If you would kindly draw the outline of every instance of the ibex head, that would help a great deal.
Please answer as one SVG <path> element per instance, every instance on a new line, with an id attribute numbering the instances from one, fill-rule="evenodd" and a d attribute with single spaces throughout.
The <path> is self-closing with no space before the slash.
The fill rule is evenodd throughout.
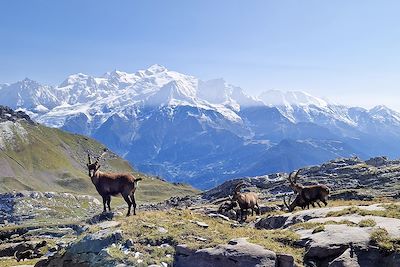
<path id="1" fill-rule="evenodd" d="M 240 190 L 243 186 L 247 185 L 243 182 L 239 182 L 235 187 L 232 193 L 233 194 L 229 196 L 229 199 L 232 201 L 236 201 L 237 197 L 237 196 L 240 192 Z"/>
<path id="2" fill-rule="evenodd" d="M 88 169 L 88 173 L 89 177 L 93 177 L 95 174 L 99 169 L 101 165 L 99 163 L 100 159 L 106 154 L 107 149 L 104 149 L 104 152 L 98 157 L 97 157 L 95 162 L 93 163 L 91 162 L 91 158 L 89 152 L 88 155 L 88 163 L 86 164 Z"/>
<path id="3" fill-rule="evenodd" d="M 291 212 L 297 207 L 301 207 L 305 205 L 305 203 L 301 195 L 296 195 L 292 203 L 292 196 L 289 196 L 288 202 L 286 202 L 286 196 L 283 197 L 283 200 L 284 204 L 288 210 L 290 212 Z"/>
<path id="4" fill-rule="evenodd" d="M 288 179 L 291 188 L 294 192 L 299 194 L 303 188 L 303 185 L 297 183 L 297 178 L 301 170 L 300 168 L 297 172 L 293 172 L 289 174 Z"/>

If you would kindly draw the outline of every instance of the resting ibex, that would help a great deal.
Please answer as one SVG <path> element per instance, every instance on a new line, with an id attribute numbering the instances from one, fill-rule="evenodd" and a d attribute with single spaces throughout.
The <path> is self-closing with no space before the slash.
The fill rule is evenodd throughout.
<path id="1" fill-rule="evenodd" d="M 289 196 L 288 202 L 286 202 L 286 198 L 284 195 L 283 200 L 284 204 L 289 211 L 292 212 L 296 207 L 300 207 L 303 209 L 305 209 L 305 207 L 308 207 L 309 203 L 306 202 L 301 195 L 297 194 L 293 202 L 291 202 L 291 196 Z"/>
<path id="2" fill-rule="evenodd" d="M 115 196 L 121 194 L 128 205 L 128 211 L 126 216 L 129 216 L 131 211 L 131 207 L 133 204 L 133 212 L 136 216 L 136 205 L 135 198 L 134 194 L 137 186 L 137 182 L 143 179 L 139 178 L 135 178 L 132 174 L 128 173 L 107 173 L 99 171 L 100 166 L 99 161 L 106 153 L 106 149 L 103 154 L 97 158 L 95 162 L 91 164 L 91 159 L 88 153 L 88 161 L 87 168 L 88 166 L 89 175 L 99 194 L 102 196 L 103 200 L 104 212 L 106 212 L 106 203 L 110 212 L 111 208 L 110 207 L 111 196 Z"/>
<path id="3" fill-rule="evenodd" d="M 242 186 L 244 186 L 244 183 L 239 183 L 235 188 L 233 194 L 230 198 L 232 202 L 236 201 L 240 207 L 240 211 L 241 221 L 243 220 L 243 216 L 244 210 L 252 209 L 252 215 L 253 215 L 255 211 L 258 216 L 260 213 L 260 209 L 258 203 L 258 197 L 256 193 L 250 192 L 246 193 L 242 193 L 239 191 Z"/>
<path id="4" fill-rule="evenodd" d="M 297 178 L 300 171 L 299 169 L 297 172 L 293 172 L 289 175 L 288 180 L 289 180 L 291 189 L 297 194 L 296 199 L 289 206 L 285 203 L 287 207 L 293 206 L 293 210 L 297 206 L 304 207 L 310 204 L 314 205 L 315 201 L 320 207 L 319 201 L 323 202 L 326 206 L 330 190 L 327 186 L 323 185 L 314 185 L 304 186 L 301 184 L 297 183 Z"/>

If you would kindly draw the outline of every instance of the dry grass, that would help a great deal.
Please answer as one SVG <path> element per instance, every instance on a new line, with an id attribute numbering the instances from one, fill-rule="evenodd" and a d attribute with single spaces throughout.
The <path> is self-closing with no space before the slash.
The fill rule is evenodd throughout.
<path id="1" fill-rule="evenodd" d="M 258 230 L 253 227 L 243 226 L 239 226 L 232 228 L 232 222 L 228 222 L 221 219 L 212 219 L 207 216 L 187 210 L 172 210 L 170 211 L 162 211 L 141 213 L 136 216 L 122 219 L 122 229 L 126 238 L 131 238 L 136 245 L 135 250 L 148 255 L 146 264 L 160 263 L 156 258 L 167 260 L 165 257 L 172 252 L 167 250 L 158 248 L 157 245 L 167 243 L 173 246 L 179 244 L 184 244 L 193 249 L 212 247 L 221 244 L 227 244 L 229 240 L 236 238 L 245 237 L 251 242 L 262 246 L 278 253 L 288 253 L 294 256 L 297 264 L 302 265 L 302 259 L 304 252 L 304 248 L 295 248 L 294 243 L 300 237 L 294 232 L 290 230 Z M 207 228 L 202 228 L 191 221 L 199 221 L 204 222 L 210 226 Z M 167 233 L 160 233 L 159 227 L 166 229 Z M 156 246 L 151 252 L 147 244 Z M 205 237 L 206 241 L 201 240 Z M 154 252 L 157 256 L 153 257 Z"/>
<path id="2" fill-rule="evenodd" d="M 399 205 L 393 203 L 389 204 L 384 204 L 381 206 L 385 208 L 385 210 L 365 210 L 354 206 L 338 211 L 334 211 L 330 212 L 325 216 L 328 217 L 335 217 L 347 215 L 352 214 L 357 214 L 362 216 L 366 216 L 368 215 L 384 217 L 395 218 L 400 219 L 400 205 Z"/>

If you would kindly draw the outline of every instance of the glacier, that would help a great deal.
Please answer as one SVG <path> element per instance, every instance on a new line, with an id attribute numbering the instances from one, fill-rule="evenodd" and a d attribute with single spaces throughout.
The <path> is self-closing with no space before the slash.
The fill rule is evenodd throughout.
<path id="1" fill-rule="evenodd" d="M 335 104 L 301 91 L 290 91 L 268 90 L 257 96 L 248 95 L 242 88 L 229 84 L 223 79 L 203 81 L 193 76 L 180 73 L 156 64 L 146 69 L 131 73 L 115 70 L 96 77 L 81 73 L 70 75 L 58 86 L 43 85 L 28 79 L 14 83 L 0 85 L 0 104 L 25 111 L 36 121 L 47 126 L 59 128 L 75 133 L 94 137 L 128 160 L 138 170 L 163 177 L 169 181 L 189 183 L 199 188 L 210 188 L 228 179 L 239 177 L 261 175 L 271 172 L 289 171 L 302 166 L 316 164 L 338 157 L 358 156 L 363 157 L 382 155 L 399 157 L 400 151 L 392 145 L 400 140 L 400 113 L 381 105 L 368 109 Z"/>

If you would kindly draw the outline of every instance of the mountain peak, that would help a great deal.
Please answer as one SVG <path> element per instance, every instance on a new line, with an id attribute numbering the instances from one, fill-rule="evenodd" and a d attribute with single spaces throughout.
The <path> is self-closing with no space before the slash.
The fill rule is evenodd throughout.
<path id="1" fill-rule="evenodd" d="M 27 78 L 24 78 L 21 82 L 20 80 L 20 84 L 24 85 L 22 86 L 38 85 L 40 84 L 38 82 L 26 77 Z"/>
<path id="2" fill-rule="evenodd" d="M 152 73 L 158 73 L 163 72 L 168 70 L 163 66 L 158 64 L 154 64 L 152 65 L 148 68 L 147 69 L 146 71 L 148 71 Z"/>
<path id="3" fill-rule="evenodd" d="M 260 94 L 259 98 L 268 106 L 291 106 L 293 105 L 298 106 L 302 106 L 313 105 L 321 107 L 325 107 L 329 104 L 327 102 L 308 93 L 303 91 L 287 91 L 273 90 L 269 90 Z"/>
<path id="4" fill-rule="evenodd" d="M 89 80 L 94 80 L 94 78 L 86 74 L 82 73 L 77 73 L 75 74 L 70 75 L 61 83 L 60 87 L 64 87 L 72 84 L 85 82 L 85 83 Z"/>

